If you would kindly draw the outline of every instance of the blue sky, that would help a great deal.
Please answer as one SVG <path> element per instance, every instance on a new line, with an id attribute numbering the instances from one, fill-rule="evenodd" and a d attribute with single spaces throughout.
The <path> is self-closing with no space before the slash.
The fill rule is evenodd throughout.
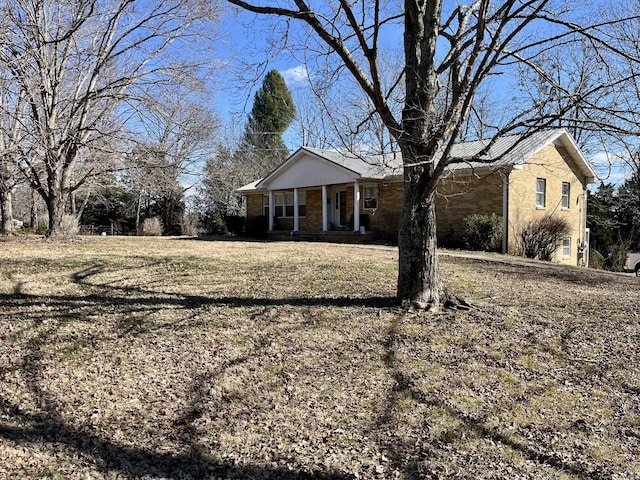
<path id="1" fill-rule="evenodd" d="M 297 61 L 285 52 L 277 54 L 268 53 L 270 37 L 267 18 L 244 12 L 237 14 L 229 13 L 224 17 L 221 29 L 221 44 L 218 48 L 217 57 L 226 62 L 227 69 L 224 73 L 224 91 L 227 96 L 218 99 L 219 113 L 225 117 L 239 110 L 250 111 L 253 95 L 260 85 L 263 75 L 259 75 L 274 68 L 282 73 L 290 86 L 302 82 L 304 69 L 301 62 Z M 259 69 L 255 68 L 255 64 L 265 62 L 268 67 Z M 252 85 L 249 79 L 255 77 L 256 82 Z"/>
<path id="2" fill-rule="evenodd" d="M 309 74 L 302 62 L 291 54 L 284 52 L 268 58 L 266 53 L 269 49 L 269 37 L 273 37 L 274 21 L 266 17 L 243 12 L 239 14 L 227 14 L 222 25 L 223 45 L 217 56 L 231 68 L 224 71 L 215 96 L 215 107 L 224 122 L 235 124 L 233 130 L 238 133 L 242 130 L 252 103 L 255 92 L 260 86 L 263 75 L 269 70 L 275 68 L 284 76 L 290 89 L 296 94 L 304 94 Z M 616 183 L 624 178 L 625 172 L 618 166 L 623 162 L 614 154 L 601 151 L 588 156 L 598 174 L 602 176 L 604 181 Z M 303 141 L 293 127 L 284 136 L 290 148 L 295 151 Z M 509 88 L 507 83 L 500 79 L 502 97 L 508 101 L 518 93 Z M 398 29 L 391 34 L 390 41 L 402 43 L 402 29 Z M 261 70 L 251 69 L 246 66 L 257 62 L 265 62 L 266 67 Z M 252 76 L 256 78 L 254 83 L 246 81 Z M 290 22 L 294 27 L 297 22 Z M 244 61 L 247 65 L 241 66 Z"/>

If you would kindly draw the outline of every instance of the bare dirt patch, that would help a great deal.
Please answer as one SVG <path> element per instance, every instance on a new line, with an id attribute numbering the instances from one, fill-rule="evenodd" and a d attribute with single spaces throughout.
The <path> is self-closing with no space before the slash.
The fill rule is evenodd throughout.
<path id="1" fill-rule="evenodd" d="M 93 238 L 72 242 L 2 242 L 0 255 L 0 478 L 512 478 L 639 478 L 640 472 L 640 281 L 576 269 L 548 269 L 442 256 L 442 269 L 452 290 L 478 306 L 476 310 L 434 316 L 395 308 L 394 300 L 397 254 L 394 248 L 298 243 L 228 242 L 157 238 Z"/>

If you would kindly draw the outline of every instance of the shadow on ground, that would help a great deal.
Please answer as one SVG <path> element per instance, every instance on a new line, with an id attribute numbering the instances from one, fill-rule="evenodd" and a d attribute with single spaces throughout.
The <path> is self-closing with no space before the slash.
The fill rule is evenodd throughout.
<path id="1" fill-rule="evenodd" d="M 415 378 L 407 374 L 399 357 L 398 350 L 403 338 L 399 328 L 406 312 L 396 308 L 395 298 L 376 296 L 351 298 L 335 297 L 246 298 L 237 296 L 215 297 L 157 292 L 141 287 L 130 287 L 92 281 L 106 269 L 101 265 L 95 265 L 72 274 L 74 284 L 88 288 L 89 294 L 40 296 L 24 293 L 21 283 L 16 283 L 13 294 L 0 295 L 0 322 L 16 321 L 12 312 L 19 312 L 19 321 L 29 321 L 41 330 L 30 339 L 21 363 L 10 367 L 19 369 L 27 381 L 29 391 L 41 408 L 41 413 L 29 413 L 21 409 L 19 404 L 0 396 L 0 438 L 23 445 L 38 443 L 59 447 L 70 458 L 81 458 L 104 475 L 120 475 L 126 478 L 154 477 L 184 479 L 226 478 L 283 479 L 346 479 L 354 476 L 325 470 L 299 471 L 276 465 L 240 465 L 214 458 L 197 443 L 184 441 L 182 453 L 165 453 L 123 445 L 84 428 L 71 427 L 62 417 L 63 406 L 41 385 L 43 359 L 50 341 L 56 334 L 56 328 L 70 320 L 89 322 L 100 308 L 127 314 L 128 321 L 119 324 L 121 336 L 143 334 L 149 328 L 176 328 L 176 324 L 192 318 L 192 310 L 207 306 L 219 306 L 248 309 L 279 309 L 283 307 L 327 307 L 336 309 L 354 307 L 377 309 L 389 316 L 388 330 L 380 347 L 384 368 L 392 386 L 387 395 L 380 398 L 380 415 L 369 433 L 389 458 L 391 471 L 403 474 L 407 478 L 438 478 L 439 473 L 426 470 L 426 462 L 439 450 L 442 456 L 447 444 L 469 432 L 496 444 L 517 452 L 532 462 L 552 468 L 557 474 L 568 474 L 578 478 L 599 478 L 593 471 L 568 461 L 548 450 L 533 448 L 531 444 L 515 439 L 489 424 L 486 418 L 480 418 L 457 408 L 444 393 L 431 392 L 418 386 Z M 439 408 L 457 420 L 461 427 L 430 439 L 431 446 L 408 442 L 397 433 L 399 428 L 394 412 L 402 409 L 401 402 L 408 398 L 420 406 Z M 188 439 L 190 424 L 202 414 L 199 400 L 206 395 L 206 385 L 210 378 L 202 379 L 194 378 L 190 407 L 184 413 L 180 426 Z M 167 307 L 183 312 L 178 321 L 141 328 L 134 319 Z M 581 280 L 573 272 L 563 273 L 549 269 L 541 269 L 535 274 L 570 282 Z M 214 377 L 247 361 L 250 356 L 240 356 L 221 366 L 219 371 L 208 372 Z M 521 279 L 520 270 L 498 265 L 496 269 L 506 276 Z M 248 355 L 258 355 L 268 345 L 258 343 Z M 88 338 L 89 342 L 99 342 L 101 338 Z M 527 394 L 533 396 L 540 392 L 532 391 Z M 296 328 L 305 329 L 305 323 Z"/>

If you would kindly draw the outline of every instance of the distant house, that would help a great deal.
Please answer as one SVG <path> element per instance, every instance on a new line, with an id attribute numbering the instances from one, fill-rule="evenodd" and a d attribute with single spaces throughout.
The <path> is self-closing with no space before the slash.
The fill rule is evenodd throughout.
<path id="1" fill-rule="evenodd" d="M 502 215 L 506 234 L 503 243 L 503 253 L 514 252 L 518 232 L 527 221 L 549 214 L 561 216 L 569 222 L 572 231 L 556 254 L 556 262 L 576 265 L 580 263 L 588 238 L 586 230 L 586 186 L 594 181 L 595 173 L 565 129 L 541 131 L 525 139 L 515 135 L 499 138 L 479 161 L 470 162 L 486 146 L 486 142 L 478 141 L 457 144 L 452 152 L 458 163 L 452 164 L 440 181 L 436 205 L 439 243 L 462 244 L 464 217 L 475 213 Z M 402 159 L 399 153 L 368 157 L 306 147 L 302 147 L 266 177 L 236 190 L 246 197 L 248 223 L 261 216 L 267 219 L 270 235 L 285 234 L 292 237 L 323 239 L 342 231 L 371 234 L 396 239 L 403 203 Z"/>

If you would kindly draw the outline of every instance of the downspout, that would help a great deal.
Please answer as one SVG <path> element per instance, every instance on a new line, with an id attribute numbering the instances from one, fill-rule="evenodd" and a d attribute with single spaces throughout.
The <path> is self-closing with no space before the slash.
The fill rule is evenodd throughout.
<path id="1" fill-rule="evenodd" d="M 509 181 L 510 168 L 505 170 L 500 170 L 500 175 L 502 179 L 502 186 L 503 194 L 502 205 L 503 227 L 502 254 L 508 253 L 509 244 L 508 240 L 509 234 Z"/>

